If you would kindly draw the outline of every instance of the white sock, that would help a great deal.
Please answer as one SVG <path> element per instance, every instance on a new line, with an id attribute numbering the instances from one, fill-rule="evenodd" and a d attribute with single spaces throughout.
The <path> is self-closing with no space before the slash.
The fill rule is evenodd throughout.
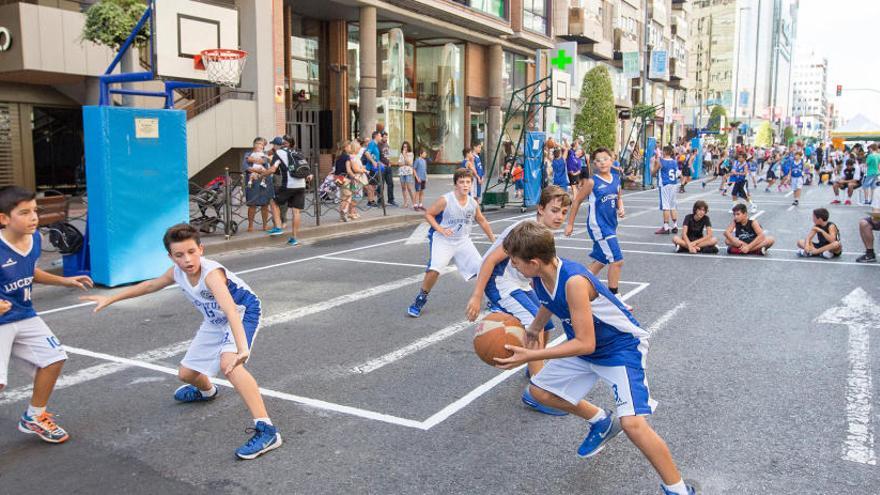
<path id="1" fill-rule="evenodd" d="M 591 424 L 594 424 L 606 418 L 607 416 L 605 410 L 600 408 L 598 413 L 587 421 Z"/>
<path id="2" fill-rule="evenodd" d="M 210 397 L 214 396 L 217 392 L 217 391 L 216 387 L 212 384 L 210 389 L 206 390 L 202 390 L 200 389 L 201 394 L 205 397 Z"/>
<path id="3" fill-rule="evenodd" d="M 673 220 L 672 224 L 673 228 L 677 228 L 677 219 L 673 219 Z"/>
<path id="4" fill-rule="evenodd" d="M 47 407 L 37 407 L 29 404 L 27 410 L 27 416 L 31 418 L 35 418 L 44 413 Z"/>
<path id="5" fill-rule="evenodd" d="M 669 230 L 669 224 L 665 222 L 664 221 L 663 228 L 665 230 Z"/>
<path id="6" fill-rule="evenodd" d="M 255 427 L 258 422 L 262 422 L 271 426 L 273 426 L 272 422 L 271 422 L 270 418 L 266 417 L 264 418 L 254 418 L 253 420 L 255 425 Z"/>
<path id="7" fill-rule="evenodd" d="M 663 487 L 668 491 L 680 495 L 688 495 L 687 487 L 683 480 L 678 481 L 680 482 L 670 485 L 663 484 Z"/>

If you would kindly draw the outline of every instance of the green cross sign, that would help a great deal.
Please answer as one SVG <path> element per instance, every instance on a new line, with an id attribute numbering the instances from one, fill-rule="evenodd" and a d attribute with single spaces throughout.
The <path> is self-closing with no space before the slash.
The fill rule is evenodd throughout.
<path id="1" fill-rule="evenodd" d="M 573 59 L 567 55 L 565 50 L 561 49 L 557 51 L 557 56 L 551 59 L 551 64 L 555 66 L 561 70 L 565 70 L 567 66 L 573 62 Z"/>

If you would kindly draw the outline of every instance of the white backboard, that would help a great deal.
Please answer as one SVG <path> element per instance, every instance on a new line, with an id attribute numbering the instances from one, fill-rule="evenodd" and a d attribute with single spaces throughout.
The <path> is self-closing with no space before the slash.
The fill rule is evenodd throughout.
<path id="1" fill-rule="evenodd" d="M 193 57 L 205 49 L 218 48 L 239 49 L 239 34 L 238 11 L 233 8 L 196 0 L 154 0 L 153 25 L 154 50 L 153 71 L 157 78 L 199 81 L 207 81 L 207 72 L 195 69 Z"/>
<path id="2" fill-rule="evenodd" d="M 553 70 L 551 74 L 551 84 L 552 106 L 562 108 L 570 108 L 571 75 L 567 72 L 557 70 Z"/>

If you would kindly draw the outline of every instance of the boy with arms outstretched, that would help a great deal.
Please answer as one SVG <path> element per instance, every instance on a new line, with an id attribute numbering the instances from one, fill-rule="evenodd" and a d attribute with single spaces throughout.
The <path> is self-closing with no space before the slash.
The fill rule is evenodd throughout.
<path id="1" fill-rule="evenodd" d="M 557 257 L 552 231 L 534 222 L 524 222 L 513 229 L 504 241 L 504 248 L 510 257 L 510 262 L 525 276 L 533 277 L 533 284 L 541 304 L 538 314 L 526 332 L 526 347 L 504 346 L 514 354 L 509 358 L 495 358 L 500 367 L 509 369 L 534 360 L 549 360 L 541 372 L 531 379 L 531 392 L 536 399 L 547 406 L 564 410 L 588 420 L 591 430 L 577 451 L 580 456 L 593 455 L 603 448 L 622 429 L 651 463 L 661 477 L 663 494 L 694 495 L 695 489 L 685 484 L 664 441 L 651 427 L 645 417 L 653 413 L 657 403 L 650 396 L 644 369 L 649 335 L 623 306 L 620 300 L 591 273 L 579 263 Z M 613 391 L 619 419 L 583 400 L 599 379 L 607 382 Z M 553 314 L 562 321 L 568 341 L 554 347 L 538 350 L 536 343 L 541 331 Z"/>
<path id="2" fill-rule="evenodd" d="M 496 240 L 488 222 L 483 215 L 477 202 L 470 193 L 473 182 L 471 170 L 459 167 L 453 174 L 453 191 L 446 193 L 425 211 L 425 219 L 431 226 L 428 233 L 429 245 L 429 257 L 424 278 L 420 292 L 407 310 L 408 315 L 415 318 L 419 317 L 431 290 L 438 280 L 441 270 L 454 260 L 460 274 L 466 281 L 473 278 L 480 272 L 481 257 L 470 237 L 473 221 L 478 223 L 492 243 Z"/>
<path id="3" fill-rule="evenodd" d="M 593 249 L 590 255 L 594 260 L 588 267 L 595 276 L 608 264 L 608 289 L 617 295 L 623 262 L 623 256 L 619 246 L 616 231 L 619 218 L 624 218 L 625 212 L 621 192 L 621 176 L 611 172 L 612 159 L 611 154 L 606 148 L 597 148 L 593 153 L 593 161 L 596 171 L 592 177 L 582 182 L 573 203 L 564 234 L 569 237 L 572 233 L 576 216 L 582 202 L 588 198 L 588 208 L 587 231 L 593 243 Z M 633 309 L 624 303 L 628 311 Z"/>
<path id="4" fill-rule="evenodd" d="M 519 224 L 529 220 L 523 219 L 506 228 L 496 239 L 492 246 L 485 252 L 475 286 L 466 309 L 466 317 L 473 322 L 480 313 L 483 292 L 488 297 L 490 310 L 504 312 L 515 316 L 525 328 L 530 325 L 538 311 L 540 304 L 531 285 L 531 279 L 524 276 L 511 265 L 502 244 L 508 233 Z M 549 228 L 556 230 L 562 227 L 571 205 L 571 199 L 567 192 L 559 186 L 552 185 L 543 189 L 538 206 L 536 221 Z M 545 407 L 533 399 L 527 386 L 522 396 L 522 400 L 525 404 L 542 413 L 559 416 L 568 414 L 566 412 Z M 529 362 L 527 371 L 530 376 L 536 375 L 544 365 L 542 361 Z M 547 335 L 543 334 L 539 338 L 538 346 L 542 348 L 546 343 Z M 553 324 L 549 321 L 545 327 L 546 331 L 552 330 Z"/>
<path id="5" fill-rule="evenodd" d="M 88 276 L 58 277 L 35 267 L 41 252 L 41 234 L 37 231 L 39 223 L 35 194 L 18 186 L 0 187 L 0 223 L 4 227 L 0 232 L 0 288 L 0 391 L 6 387 L 9 358 L 13 357 L 27 364 L 34 378 L 32 397 L 26 411 L 19 420 L 18 429 L 22 432 L 36 435 L 47 443 L 61 443 L 69 439 L 68 433 L 56 423 L 52 414 L 45 410 L 67 356 L 62 345 L 46 324 L 36 313 L 32 305 L 32 287 L 34 282 L 43 284 L 64 286 L 86 290 L 94 285 Z"/>
<path id="6" fill-rule="evenodd" d="M 205 318 L 190 345 L 178 369 L 178 379 L 187 383 L 176 390 L 174 399 L 181 402 L 211 401 L 217 397 L 218 391 L 210 379 L 222 371 L 240 395 L 254 418 L 253 437 L 235 451 L 240 459 L 252 459 L 281 446 L 283 440 L 268 416 L 256 381 L 243 365 L 247 361 L 259 327 L 261 312 L 261 302 L 247 284 L 217 262 L 202 257 L 204 252 L 198 230 L 187 224 L 177 224 L 167 229 L 163 242 L 174 265 L 158 278 L 142 282 L 111 296 L 86 296 L 81 299 L 96 302 L 96 313 L 116 302 L 152 293 L 176 283 Z"/>

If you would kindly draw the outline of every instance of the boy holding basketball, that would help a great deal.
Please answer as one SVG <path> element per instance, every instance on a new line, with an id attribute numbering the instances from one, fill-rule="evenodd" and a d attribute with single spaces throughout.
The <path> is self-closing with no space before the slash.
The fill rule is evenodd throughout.
<path id="1" fill-rule="evenodd" d="M 453 177 L 454 190 L 440 197 L 425 213 L 425 219 L 431 226 L 428 233 L 429 245 L 429 257 L 421 289 L 414 302 L 407 310 L 408 315 L 415 318 L 419 317 L 431 290 L 439 278 L 440 270 L 453 261 L 462 277 L 466 280 L 474 278 L 480 270 L 481 257 L 470 237 L 472 225 L 476 220 L 491 242 L 496 240 L 488 222 L 482 214 L 478 203 L 470 194 L 474 176 L 468 168 L 460 168 L 455 170 Z"/>
<path id="2" fill-rule="evenodd" d="M 219 390 L 209 379 L 222 371 L 242 398 L 254 419 L 253 437 L 235 452 L 240 459 L 252 459 L 281 446 L 283 440 L 268 416 L 257 383 L 243 365 L 247 361 L 259 327 L 261 312 L 261 302 L 246 283 L 217 262 L 202 257 L 204 251 L 198 230 L 187 224 L 177 224 L 166 231 L 163 242 L 174 265 L 159 277 L 128 288 L 112 296 L 87 296 L 80 299 L 96 302 L 96 313 L 116 302 L 152 293 L 176 283 L 205 318 L 190 345 L 178 369 L 178 379 L 187 383 L 176 390 L 174 397 L 178 402 L 198 402 L 215 400 Z"/>
<path id="3" fill-rule="evenodd" d="M 466 316 L 471 322 L 476 319 L 480 311 L 483 292 L 489 300 L 489 310 L 504 312 L 515 316 L 525 328 L 532 323 L 540 305 L 529 278 L 525 277 L 509 263 L 509 257 L 502 247 L 502 243 L 510 231 L 519 224 L 529 220 L 523 219 L 505 229 L 485 253 L 476 283 L 466 309 Z M 536 222 L 556 231 L 562 227 L 571 205 L 571 197 L 562 187 L 552 185 L 543 189 L 537 209 Z M 522 400 L 525 404 L 542 413 L 561 416 L 568 413 L 555 409 L 547 408 L 533 399 L 527 386 L 522 396 Z M 540 361 L 529 362 L 527 371 L 531 377 L 536 375 L 545 364 Z M 539 336 L 539 347 L 543 348 L 546 342 L 546 334 Z M 545 326 L 546 332 L 553 329 L 552 321 Z"/>
<path id="4" fill-rule="evenodd" d="M 513 229 L 506 237 L 503 246 L 513 264 L 523 275 L 531 277 L 541 305 L 537 315 L 526 331 L 526 347 L 504 346 L 514 354 L 508 358 L 495 358 L 501 368 L 512 368 L 531 361 L 549 360 L 541 372 L 530 380 L 532 396 L 547 406 L 564 410 L 587 420 L 590 424 L 590 430 L 577 452 L 582 457 L 594 456 L 622 429 L 655 468 L 662 479 L 661 487 L 664 494 L 690 495 L 695 493 L 694 488 L 685 484 L 664 441 L 652 429 L 645 417 L 653 413 L 657 403 L 650 396 L 646 380 L 645 364 L 649 333 L 642 328 L 617 297 L 581 264 L 557 257 L 552 231 L 534 222 L 524 222 Z M 614 394 L 619 420 L 609 411 L 603 411 L 583 400 L 599 379 L 607 382 Z M 552 315 L 556 315 L 562 322 L 568 341 L 552 348 L 540 349 L 536 344 L 544 326 Z"/>

